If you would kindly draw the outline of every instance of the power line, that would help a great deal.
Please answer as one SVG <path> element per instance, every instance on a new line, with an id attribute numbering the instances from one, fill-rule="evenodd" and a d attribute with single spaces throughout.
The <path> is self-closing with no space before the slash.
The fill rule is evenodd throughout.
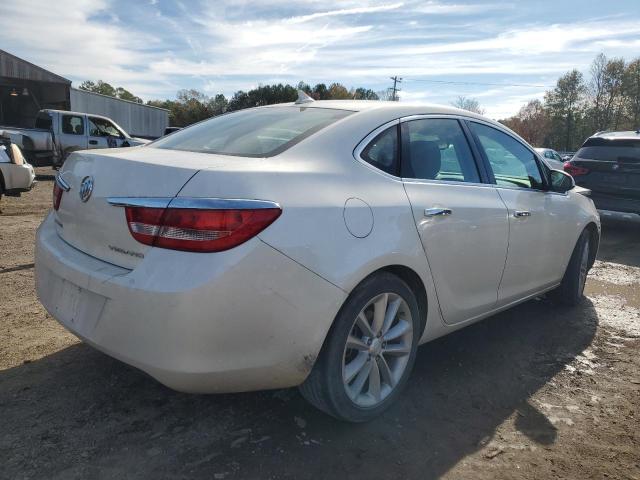
<path id="1" fill-rule="evenodd" d="M 434 80 L 428 79 L 406 78 L 407 81 L 422 82 L 435 83 L 442 84 L 465 85 L 497 86 L 529 87 L 542 88 L 554 88 L 556 85 L 546 85 L 524 84 L 514 84 L 496 83 L 474 82 L 456 81 Z"/>

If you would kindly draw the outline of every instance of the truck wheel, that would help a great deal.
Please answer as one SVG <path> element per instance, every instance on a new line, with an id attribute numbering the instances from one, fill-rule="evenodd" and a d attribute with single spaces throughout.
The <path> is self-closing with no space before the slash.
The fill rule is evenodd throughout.
<path id="1" fill-rule="evenodd" d="M 381 273 L 364 280 L 353 292 L 338 314 L 312 371 L 300 389 L 303 396 L 316 407 L 341 420 L 352 422 L 365 422 L 379 415 L 394 402 L 405 385 L 414 364 L 420 332 L 419 308 L 414 293 L 401 279 L 391 273 Z"/>

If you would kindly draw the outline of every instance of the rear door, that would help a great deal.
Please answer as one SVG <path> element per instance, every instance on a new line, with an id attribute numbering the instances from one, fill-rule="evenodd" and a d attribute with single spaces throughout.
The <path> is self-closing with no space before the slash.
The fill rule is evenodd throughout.
<path id="1" fill-rule="evenodd" d="M 88 143 L 90 148 L 115 148 L 123 146 L 128 146 L 125 135 L 119 130 L 113 122 L 105 118 L 89 116 L 88 115 L 89 135 Z"/>
<path id="2" fill-rule="evenodd" d="M 63 150 L 63 154 L 64 158 L 73 151 L 88 149 L 86 130 L 85 117 L 86 116 L 74 114 L 66 114 L 60 113 L 60 122 L 59 143 Z"/>
<path id="3" fill-rule="evenodd" d="M 535 152 L 510 134 L 486 124 L 469 120 L 468 125 L 482 154 L 499 194 L 508 210 L 509 226 L 509 239 L 507 259 L 499 291 L 499 305 L 505 305 L 537 292 L 546 287 L 555 285 L 560 281 L 575 242 L 575 216 L 573 207 L 568 195 L 548 191 L 546 187 L 546 173 Z"/>
<path id="4" fill-rule="evenodd" d="M 508 228 L 507 211 L 494 186 L 482 182 L 487 175 L 479 169 L 459 119 L 428 116 L 406 119 L 402 123 L 402 178 L 410 201 L 418 231 L 432 272 L 443 317 L 446 323 L 453 324 L 465 321 L 492 310 L 496 306 L 498 287 L 504 267 L 507 250 Z"/>

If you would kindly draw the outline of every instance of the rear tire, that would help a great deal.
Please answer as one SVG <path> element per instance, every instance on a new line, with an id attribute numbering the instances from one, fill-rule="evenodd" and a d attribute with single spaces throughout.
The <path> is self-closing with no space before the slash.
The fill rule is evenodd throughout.
<path id="1" fill-rule="evenodd" d="M 385 272 L 370 277 L 362 282 L 351 294 L 336 317 L 318 358 L 306 381 L 299 387 L 302 394 L 309 402 L 321 410 L 341 420 L 352 422 L 366 422 L 379 415 L 393 403 L 405 385 L 414 365 L 421 324 L 416 297 L 406 283 L 396 276 Z"/>
<path id="2" fill-rule="evenodd" d="M 560 304 L 568 306 L 575 306 L 580 303 L 584 296 L 584 290 L 586 279 L 589 269 L 590 253 L 589 232 L 585 229 L 580 236 L 571 257 L 560 286 L 552 292 L 552 296 L 553 300 Z"/>

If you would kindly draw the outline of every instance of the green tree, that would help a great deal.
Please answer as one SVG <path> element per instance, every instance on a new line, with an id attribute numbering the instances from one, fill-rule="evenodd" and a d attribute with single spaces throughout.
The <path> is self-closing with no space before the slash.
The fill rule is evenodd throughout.
<path id="1" fill-rule="evenodd" d="M 344 99 L 349 99 L 354 98 L 347 89 L 346 87 L 339 83 L 332 83 L 328 89 L 328 93 L 329 99 L 337 100 Z"/>
<path id="2" fill-rule="evenodd" d="M 88 81 L 83 82 L 79 87 L 80 89 L 104 95 L 138 103 L 143 103 L 142 99 L 136 96 L 122 87 L 115 88 L 108 83 L 101 80 L 96 81 L 98 82 Z"/>
<path id="3" fill-rule="evenodd" d="M 108 83 L 98 80 L 97 83 L 92 81 L 86 81 L 82 83 L 79 87 L 80 89 L 85 90 L 92 92 L 113 97 L 116 97 L 116 89 Z"/>
<path id="4" fill-rule="evenodd" d="M 379 100 L 378 96 L 373 90 L 360 87 L 360 88 L 355 89 L 354 95 L 353 98 L 359 100 Z"/>
<path id="5" fill-rule="evenodd" d="M 325 83 L 318 83 L 320 84 L 316 84 L 312 91 L 312 95 L 315 100 L 326 100 L 330 98 L 329 93 L 329 91 Z"/>
<path id="6" fill-rule="evenodd" d="M 545 103 L 548 110 L 552 129 L 551 139 L 555 146 L 566 151 L 571 151 L 577 149 L 584 139 L 585 130 L 586 88 L 582 73 L 574 69 L 559 78 L 555 88 L 545 94 Z"/>

